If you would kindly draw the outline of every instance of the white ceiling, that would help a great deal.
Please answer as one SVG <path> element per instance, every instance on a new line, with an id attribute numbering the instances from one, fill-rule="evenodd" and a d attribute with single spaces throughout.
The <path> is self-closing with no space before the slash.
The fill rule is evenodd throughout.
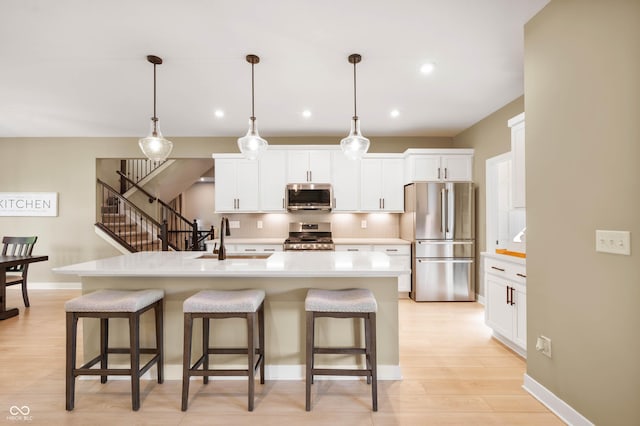
<path id="1" fill-rule="evenodd" d="M 255 109 L 261 136 L 347 135 L 353 111 L 353 66 L 346 60 L 350 53 L 360 53 L 364 58 L 357 67 L 358 111 L 364 136 L 452 136 L 523 94 L 523 25 L 550 0 L 181 0 L 118 0 L 100 1 L 74 0 L 0 0 L 0 137 L 97 136 L 145 136 L 152 113 L 153 66 L 145 60 L 150 53 L 165 59 L 157 69 L 158 116 L 165 136 L 243 136 L 251 110 L 251 67 L 244 59 L 249 52 L 261 56 L 261 62 L 255 66 Z M 429 76 L 418 72 L 424 62 L 434 62 L 437 69 Z M 213 116 L 216 108 L 226 111 L 223 119 Z M 313 113 L 307 120 L 300 113 L 307 108 Z M 390 118 L 392 108 L 400 111 L 399 117 Z"/>

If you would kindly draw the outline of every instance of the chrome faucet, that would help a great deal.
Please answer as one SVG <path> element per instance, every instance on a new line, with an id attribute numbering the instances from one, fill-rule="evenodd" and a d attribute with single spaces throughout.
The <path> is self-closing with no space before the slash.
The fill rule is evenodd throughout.
<path id="1" fill-rule="evenodd" d="M 221 221 L 220 230 L 220 246 L 218 250 L 218 260 L 226 260 L 226 250 L 224 244 L 224 236 L 230 236 L 229 222 L 227 217 L 222 217 Z"/>

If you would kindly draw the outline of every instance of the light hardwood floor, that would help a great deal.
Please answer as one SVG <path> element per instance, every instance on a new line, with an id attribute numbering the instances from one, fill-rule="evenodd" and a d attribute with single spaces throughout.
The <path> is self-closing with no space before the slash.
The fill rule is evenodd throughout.
<path id="1" fill-rule="evenodd" d="M 361 381 L 317 381 L 314 387 L 312 412 L 304 412 L 304 381 L 272 381 L 256 387 L 256 406 L 254 412 L 246 412 L 246 381 L 212 381 L 204 387 L 200 381 L 192 382 L 189 408 L 186 414 L 180 411 L 180 381 L 166 381 L 162 386 L 153 381 L 143 381 L 141 408 L 138 412 L 131 412 L 129 380 L 112 380 L 103 386 L 96 380 L 77 380 L 75 411 L 66 413 L 64 397 L 65 330 L 63 302 L 78 295 L 80 291 L 60 290 L 30 290 L 31 308 L 24 309 L 18 289 L 8 289 L 8 306 L 20 306 L 20 316 L 0 322 L 0 424 L 90 425 L 141 424 L 167 425 L 334 425 L 563 425 L 560 420 L 521 388 L 526 362 L 492 339 L 483 321 L 483 307 L 476 303 L 415 303 L 409 300 L 400 300 L 400 356 L 404 379 L 400 381 L 383 381 L 379 383 L 379 412 L 371 412 L 369 387 Z M 11 416 L 11 406 L 29 407 L 29 421 Z"/>

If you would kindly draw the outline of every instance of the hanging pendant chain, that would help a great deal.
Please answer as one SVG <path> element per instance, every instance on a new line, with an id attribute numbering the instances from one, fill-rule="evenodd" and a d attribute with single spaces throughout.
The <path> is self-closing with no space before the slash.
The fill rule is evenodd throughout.
<path id="1" fill-rule="evenodd" d="M 251 70 L 252 88 L 251 94 L 252 100 L 252 113 L 251 120 L 254 121 L 255 121 L 254 105 L 254 65 L 252 62 L 251 66 Z"/>

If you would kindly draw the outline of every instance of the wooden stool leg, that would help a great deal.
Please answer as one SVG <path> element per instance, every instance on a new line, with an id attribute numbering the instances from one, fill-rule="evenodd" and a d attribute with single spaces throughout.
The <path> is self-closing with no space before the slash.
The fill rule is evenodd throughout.
<path id="1" fill-rule="evenodd" d="M 193 319 L 191 313 L 184 313 L 184 325 L 183 342 L 184 340 L 183 349 L 183 373 L 182 396 L 182 401 L 181 410 L 186 412 L 188 404 L 189 382 L 190 378 L 192 335 L 192 325 Z"/>
<path id="2" fill-rule="evenodd" d="M 369 339 L 368 346 L 370 354 L 369 355 L 371 367 L 371 376 L 372 396 L 372 400 L 373 412 L 377 411 L 378 407 L 377 388 L 377 365 L 376 332 L 376 313 L 370 313 L 367 322 L 370 324 L 369 329 Z"/>
<path id="3" fill-rule="evenodd" d="M 100 366 L 102 370 L 107 369 L 108 363 L 108 343 L 109 327 L 108 318 L 100 318 L 100 357 L 101 355 Z M 101 383 L 103 384 L 107 382 L 107 375 L 103 375 L 100 379 Z"/>
<path id="4" fill-rule="evenodd" d="M 314 356 L 313 352 L 314 342 L 314 322 L 315 318 L 314 313 L 307 311 L 306 316 L 306 379 L 305 383 L 306 395 L 305 407 L 306 411 L 310 411 L 311 407 L 311 386 L 313 378 L 312 370 L 313 368 L 313 360 Z"/>
<path id="5" fill-rule="evenodd" d="M 154 310 L 155 314 L 156 340 L 156 348 L 158 352 L 157 373 L 157 383 L 162 384 L 164 380 L 164 355 L 163 332 L 163 300 L 161 300 L 156 303 Z"/>
<path id="6" fill-rule="evenodd" d="M 134 313 L 129 315 L 130 335 L 130 356 L 131 380 L 132 402 L 132 407 L 133 411 L 138 411 L 140 406 L 140 357 L 139 334 L 139 314 Z"/>
<path id="7" fill-rule="evenodd" d="M 203 370 L 209 370 L 209 353 L 208 355 L 209 347 L 210 325 L 210 319 L 206 317 L 202 317 L 202 352 L 204 357 L 203 362 Z M 203 378 L 203 383 L 208 385 L 209 380 L 209 376 L 204 375 Z"/>
<path id="8" fill-rule="evenodd" d="M 74 371 L 76 364 L 76 347 L 77 340 L 76 338 L 78 318 L 76 314 L 71 312 L 67 312 L 66 317 L 66 375 L 66 410 L 69 411 L 73 410 L 74 406 L 75 386 L 75 376 Z"/>
<path id="9" fill-rule="evenodd" d="M 258 312 L 259 344 L 259 353 L 261 357 L 260 374 L 260 383 L 263 384 L 265 383 L 265 335 L 264 312 L 264 304 L 261 304 Z"/>
<path id="10" fill-rule="evenodd" d="M 248 411 L 253 411 L 254 407 L 255 372 L 255 338 L 254 334 L 256 313 L 247 313 L 246 317 L 247 321 L 247 339 L 248 375 Z"/>

